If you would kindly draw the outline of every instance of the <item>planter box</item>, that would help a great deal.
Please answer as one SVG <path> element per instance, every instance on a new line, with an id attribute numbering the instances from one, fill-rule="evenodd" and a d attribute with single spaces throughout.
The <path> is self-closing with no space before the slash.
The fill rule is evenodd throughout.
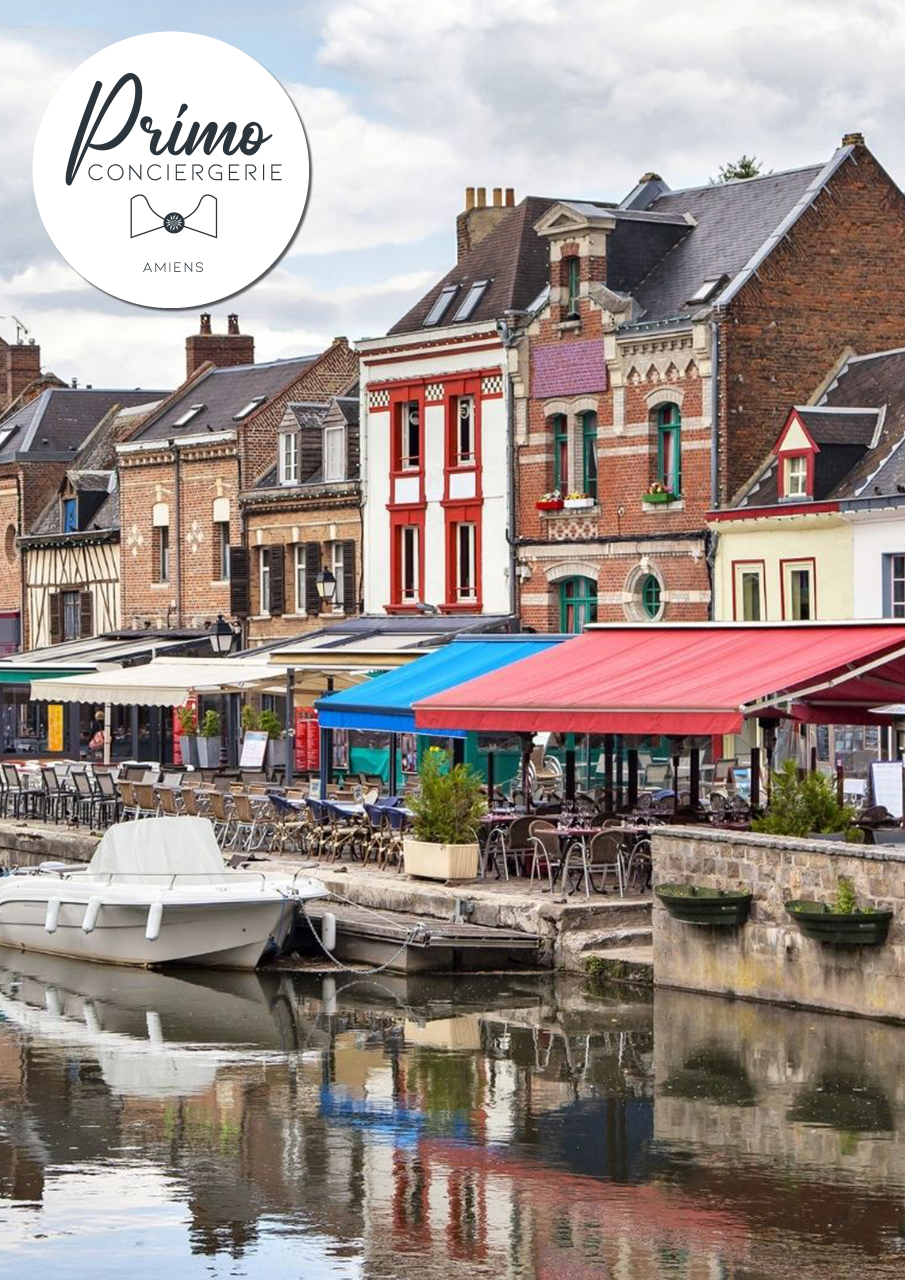
<path id="1" fill-rule="evenodd" d="M 563 502 L 566 510 L 583 510 L 592 508 L 595 504 L 595 499 L 588 497 L 579 499 L 567 499 Z"/>
<path id="2" fill-rule="evenodd" d="M 472 880 L 477 877 L 479 862 L 479 847 L 477 842 L 462 844 L 437 844 L 404 837 L 403 842 L 404 869 L 407 875 L 444 881 L 449 880 Z"/>
<path id="3" fill-rule="evenodd" d="M 886 940 L 893 911 L 858 912 L 850 914 L 837 914 L 830 911 L 826 904 L 808 900 L 793 900 L 785 904 L 786 911 L 795 921 L 804 937 L 827 944 L 849 946 L 882 945 Z"/>
<path id="4" fill-rule="evenodd" d="M 670 915 L 681 922 L 709 927 L 738 927 L 746 924 L 752 899 L 752 894 L 686 885 L 658 885 L 654 891 Z"/>
<path id="5" fill-rule="evenodd" d="M 199 767 L 207 769 L 216 769 L 220 767 L 221 751 L 221 737 L 199 737 L 195 739 L 196 745 L 197 758 L 195 762 Z"/>
<path id="6" fill-rule="evenodd" d="M 650 504 L 667 504 L 677 500 L 679 496 L 671 493 L 645 493 L 642 498 L 642 502 Z"/>
<path id="7" fill-rule="evenodd" d="M 195 735 L 179 735 L 180 751 L 183 764 L 192 766 L 196 768 L 199 766 L 198 739 Z"/>
<path id="8" fill-rule="evenodd" d="M 547 501 L 541 500 L 536 503 L 536 506 L 539 511 L 558 511 L 562 510 L 564 505 L 562 500 Z"/>
<path id="9" fill-rule="evenodd" d="M 282 739 L 269 739 L 267 743 L 265 755 L 265 769 L 268 773 L 272 773 L 278 768 L 284 768 L 286 760 L 285 753 L 285 741 Z"/>

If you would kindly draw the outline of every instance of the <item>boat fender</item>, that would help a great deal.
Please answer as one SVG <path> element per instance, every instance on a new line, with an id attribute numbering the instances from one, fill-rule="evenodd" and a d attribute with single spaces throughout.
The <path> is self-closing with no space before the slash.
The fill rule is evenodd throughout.
<path id="1" fill-rule="evenodd" d="M 88 902 L 82 924 L 82 929 L 84 933 L 89 934 L 95 930 L 102 903 L 100 898 L 96 896 L 92 896 Z"/>
<path id="2" fill-rule="evenodd" d="M 145 936 L 147 941 L 154 942 L 159 938 L 162 923 L 163 907 L 162 902 L 153 902 L 149 908 Z"/>
<path id="3" fill-rule="evenodd" d="M 61 904 L 61 900 L 57 897 L 48 900 L 45 924 L 45 929 L 48 934 L 52 934 L 57 930 Z"/>
<path id="4" fill-rule="evenodd" d="M 325 912 L 322 917 L 321 934 L 321 940 L 324 948 L 329 952 L 334 952 L 336 947 L 337 930 L 336 929 L 336 918 L 334 914 L 330 912 Z"/>

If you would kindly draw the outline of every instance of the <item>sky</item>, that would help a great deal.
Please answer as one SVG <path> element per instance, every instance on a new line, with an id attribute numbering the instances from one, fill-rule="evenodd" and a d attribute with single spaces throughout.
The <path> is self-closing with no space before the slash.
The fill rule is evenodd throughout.
<path id="1" fill-rule="evenodd" d="M 261 62 L 291 92 L 305 125 L 313 159 L 308 210 L 289 252 L 265 277 L 233 299 L 213 305 L 215 327 L 234 309 L 244 331 L 254 334 L 258 361 L 320 350 L 337 334 L 355 338 L 382 334 L 455 260 L 454 222 L 468 186 L 515 187 L 517 200 L 526 195 L 619 200 L 645 171 L 658 171 L 672 188 L 699 185 L 744 151 L 775 171 L 828 159 L 845 132 L 858 130 L 892 177 L 905 186 L 905 4 L 892 0 L 684 0 L 379 0 L 153 0 L 0 0 L 0 336 L 14 341 L 16 315 L 41 345 L 44 368 L 95 386 L 173 387 L 184 374 L 184 337 L 198 328 L 196 312 L 153 311 L 116 301 L 87 283 L 58 255 L 37 214 L 30 180 L 34 136 L 47 103 L 70 71 L 92 53 L 127 36 L 158 30 L 190 30 L 230 42 Z"/>

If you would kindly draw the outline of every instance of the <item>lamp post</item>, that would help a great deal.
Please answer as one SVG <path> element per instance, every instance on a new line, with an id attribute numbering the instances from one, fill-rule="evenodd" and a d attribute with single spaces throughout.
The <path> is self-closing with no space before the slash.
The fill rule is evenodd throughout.
<path id="1" fill-rule="evenodd" d="M 332 602 L 335 596 L 337 584 L 335 576 L 329 568 L 323 567 L 317 575 L 315 579 L 315 583 L 318 595 L 321 600 L 328 604 Z"/>
<path id="2" fill-rule="evenodd" d="M 236 634 L 221 613 L 211 631 L 209 637 L 214 654 L 221 657 L 225 657 L 229 655 Z"/>

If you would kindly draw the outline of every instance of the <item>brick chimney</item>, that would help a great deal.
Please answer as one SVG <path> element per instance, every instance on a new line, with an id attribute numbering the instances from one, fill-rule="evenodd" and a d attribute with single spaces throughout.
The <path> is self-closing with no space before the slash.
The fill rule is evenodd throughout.
<path id="1" fill-rule="evenodd" d="M 511 210 L 515 204 L 514 188 L 505 188 L 505 201 L 503 188 L 493 188 L 493 204 L 487 205 L 486 187 L 467 187 L 465 193 L 465 209 L 456 218 L 457 261 L 461 261 L 465 255 L 490 233 Z"/>
<path id="2" fill-rule="evenodd" d="M 0 337 L 0 413 L 9 406 L 30 384 L 41 376 L 40 347 L 33 340 L 8 344 Z"/>
<path id="3" fill-rule="evenodd" d="M 199 332 L 186 338 L 186 376 L 190 378 L 202 364 L 209 362 L 221 367 L 254 364 L 254 340 L 252 336 L 240 334 L 238 314 L 232 313 L 228 317 L 226 334 L 212 332 L 211 313 L 201 313 L 200 318 Z"/>

